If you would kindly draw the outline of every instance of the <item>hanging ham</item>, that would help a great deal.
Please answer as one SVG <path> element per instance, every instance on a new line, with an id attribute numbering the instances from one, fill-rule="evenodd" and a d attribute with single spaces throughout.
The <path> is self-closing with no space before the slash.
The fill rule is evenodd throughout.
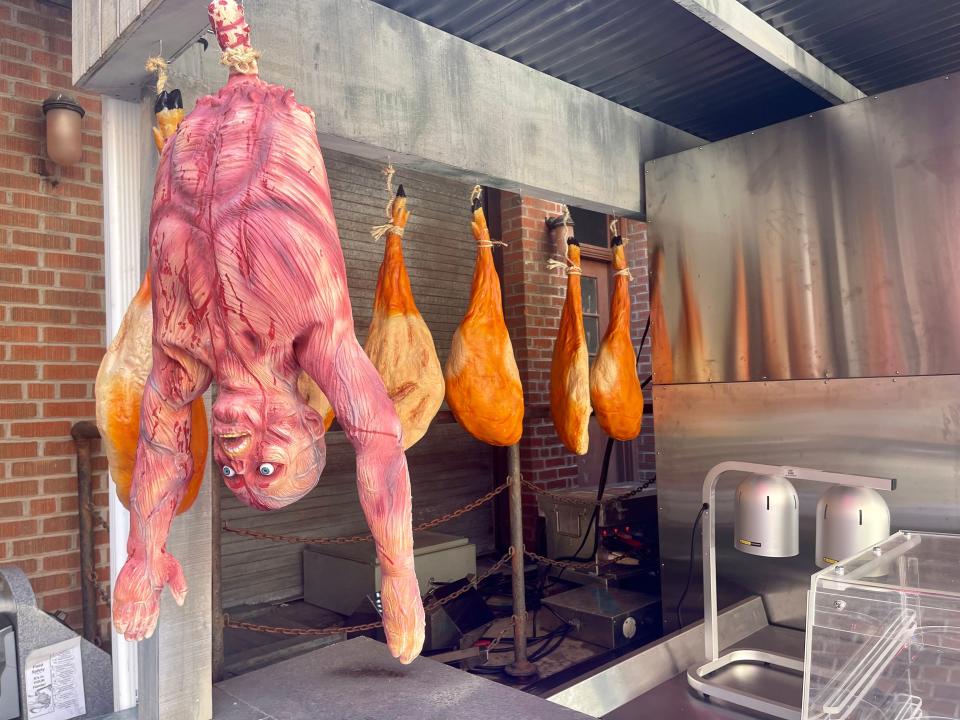
<path id="1" fill-rule="evenodd" d="M 587 454 L 589 439 L 589 421 L 591 413 L 588 350 L 585 337 L 582 313 L 580 254 L 579 242 L 572 238 L 567 241 L 567 289 L 552 358 L 550 381 L 550 396 L 551 412 L 558 437 L 569 450 L 578 455 Z"/>
<path id="2" fill-rule="evenodd" d="M 148 271 L 124 315 L 117 333 L 102 359 L 95 383 L 96 420 L 103 441 L 111 478 L 115 484 L 118 498 L 124 507 L 129 507 L 130 488 L 140 427 L 140 408 L 146 380 L 152 365 L 152 312 L 150 275 Z M 205 468 L 208 443 L 207 421 L 202 398 L 196 398 L 191 405 L 192 419 L 195 430 L 191 437 L 191 453 L 193 461 L 193 473 L 177 509 L 178 515 L 190 508 L 197 497 Z M 182 100 L 180 90 L 167 91 L 162 89 L 154 107 L 158 126 L 152 129 L 158 151 L 162 151 L 165 141 L 174 135 L 183 117 Z"/>
<path id="3" fill-rule="evenodd" d="M 415 303 L 403 255 L 402 240 L 409 214 L 404 188 L 400 185 L 390 208 L 391 222 L 386 230 L 384 255 L 376 287 L 372 319 L 364 349 L 381 375 L 401 422 L 404 448 L 408 448 L 422 438 L 443 402 L 445 391 L 443 374 L 432 336 Z"/>
<path id="4" fill-rule="evenodd" d="M 491 445 L 506 446 L 517 443 L 521 437 L 524 411 L 523 391 L 511 341 L 504 320 L 500 284 L 493 261 L 492 244 L 477 189 L 474 190 L 472 231 L 477 244 L 476 265 L 472 283 L 470 301 L 464 318 L 454 335 L 444 371 L 447 401 L 457 421 L 474 437 Z"/>
<path id="5" fill-rule="evenodd" d="M 183 603 L 187 587 L 180 564 L 165 548 L 171 521 L 192 477 L 190 404 L 215 380 L 218 386 L 212 425 L 214 456 L 225 484 L 243 502 L 262 511 L 283 508 L 315 488 L 326 459 L 323 420 L 304 400 L 296 385 L 301 370 L 309 374 L 329 399 L 346 434 L 357 451 L 357 487 L 380 563 L 384 631 L 391 654 L 408 664 L 421 651 L 424 635 L 424 613 L 414 566 L 410 485 L 399 420 L 381 379 L 355 337 L 343 257 L 312 111 L 297 104 L 291 91 L 260 81 L 256 53 L 249 45 L 249 27 L 236 0 L 215 0 L 208 9 L 231 78 L 216 95 L 202 98 L 163 150 L 155 186 L 150 229 L 150 259 L 154 312 L 153 363 L 141 403 L 141 429 L 130 494 L 131 524 L 126 559 L 113 592 L 113 620 L 116 630 L 130 640 L 144 639 L 154 631 L 163 587 L 168 585 L 176 602 Z"/>
<path id="6" fill-rule="evenodd" d="M 633 439 L 639 434 L 642 422 L 644 401 L 640 382 L 636 369 L 636 357 L 631 337 L 630 322 L 629 272 L 627 268 L 622 238 L 616 235 L 612 242 L 615 274 L 608 327 L 602 340 L 590 371 L 590 398 L 599 426 L 613 439 L 624 441 Z"/>

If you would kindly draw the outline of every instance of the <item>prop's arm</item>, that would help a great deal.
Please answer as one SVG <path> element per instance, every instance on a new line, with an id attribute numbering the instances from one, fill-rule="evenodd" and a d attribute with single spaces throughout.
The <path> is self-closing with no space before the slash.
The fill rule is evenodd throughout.
<path id="1" fill-rule="evenodd" d="M 401 426 L 383 382 L 356 339 L 351 324 L 332 320 L 327 327 L 317 327 L 308 333 L 297 348 L 300 365 L 317 383 L 330 400 L 340 423 L 357 452 L 357 477 L 360 501 L 375 542 L 383 576 L 381 591 L 385 632 L 391 653 L 403 663 L 409 663 L 420 653 L 424 639 L 424 615 L 413 562 L 412 512 L 409 476 L 401 439 Z"/>
<path id="2" fill-rule="evenodd" d="M 113 602 L 113 621 L 118 631 L 129 640 L 139 640 L 152 635 L 158 615 L 160 594 L 165 584 L 169 585 L 175 601 L 181 605 L 187 590 L 182 570 L 177 560 L 167 553 L 165 548 L 171 522 L 190 481 L 193 463 L 190 447 L 192 418 L 191 402 L 205 391 L 211 380 L 211 372 L 190 356 L 172 357 L 154 344 L 153 365 L 145 387 L 141 408 L 141 427 L 131 489 L 131 527 L 128 542 L 128 558 L 117 579 Z"/>

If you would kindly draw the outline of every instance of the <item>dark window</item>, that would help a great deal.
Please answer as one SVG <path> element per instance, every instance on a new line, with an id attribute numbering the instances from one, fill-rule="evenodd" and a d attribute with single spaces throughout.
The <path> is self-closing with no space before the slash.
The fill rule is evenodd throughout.
<path id="1" fill-rule="evenodd" d="M 574 237 L 582 244 L 605 248 L 609 247 L 608 236 L 608 222 L 605 214 L 578 208 L 570 207 L 570 214 L 574 224 Z"/>
<path id="2" fill-rule="evenodd" d="M 585 338 L 589 356 L 592 357 L 598 352 L 600 339 L 599 304 L 597 279 L 589 276 L 582 276 L 581 281 L 582 308 Z"/>

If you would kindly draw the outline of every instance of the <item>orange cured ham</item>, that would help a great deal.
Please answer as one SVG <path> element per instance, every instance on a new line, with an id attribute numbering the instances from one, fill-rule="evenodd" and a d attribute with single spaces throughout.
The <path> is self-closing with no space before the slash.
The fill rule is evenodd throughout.
<path id="1" fill-rule="evenodd" d="M 129 507 L 129 498 L 140 428 L 140 408 L 146 380 L 152 366 L 152 327 L 151 279 L 148 271 L 126 312 L 116 335 L 102 359 L 95 382 L 96 422 L 103 440 L 111 477 L 115 484 L 118 497 L 124 507 Z M 190 508 L 198 495 L 205 468 L 208 437 L 206 416 L 202 398 L 198 398 L 190 405 L 194 429 L 190 447 L 194 462 L 190 483 L 177 509 L 178 515 Z M 156 100 L 155 113 L 159 128 L 152 128 L 158 151 L 162 152 L 166 140 L 175 134 L 183 117 L 182 100 L 179 90 L 161 92 Z"/>
<path id="2" fill-rule="evenodd" d="M 399 417 L 403 432 L 403 448 L 407 449 L 422 438 L 443 402 L 445 390 L 443 374 L 432 336 L 414 301 L 402 250 L 402 236 L 409 216 L 404 190 L 401 184 L 391 205 L 392 220 L 386 232 L 386 245 L 376 287 L 372 319 L 364 349 L 381 376 Z"/>
<path id="3" fill-rule="evenodd" d="M 612 438 L 623 441 L 634 439 L 641 430 L 644 403 L 641 385 L 636 369 L 636 360 L 630 332 L 630 313 L 629 278 L 622 239 L 618 236 L 613 239 L 613 263 L 616 273 L 610 309 L 610 320 L 590 372 L 590 397 L 597 420 L 601 428 Z"/>
<path id="4" fill-rule="evenodd" d="M 125 314 L 117 334 L 102 360 L 95 383 L 96 410 L 97 425 L 103 439 L 111 477 L 116 485 L 117 495 L 124 507 L 129 507 L 129 496 L 139 434 L 140 408 L 146 380 L 152 366 L 152 333 L 151 280 L 148 272 Z M 202 397 L 192 403 L 192 418 L 194 431 L 191 437 L 191 453 L 194 459 L 193 473 L 188 488 L 177 510 L 178 514 L 186 511 L 196 499 L 204 473 L 208 439 L 206 418 Z"/>
<path id="5" fill-rule="evenodd" d="M 494 266 L 491 242 L 483 211 L 475 189 L 472 230 L 477 243 L 476 265 L 472 283 L 470 302 L 464 318 L 454 335 L 444 371 L 447 401 L 457 421 L 474 437 L 491 445 L 505 446 L 517 443 L 521 437 L 524 411 L 522 386 L 510 338 L 504 321 L 500 283 Z"/>
<path id="6" fill-rule="evenodd" d="M 589 442 L 589 421 L 591 413 L 589 371 L 589 360 L 582 315 L 580 256 L 579 242 L 571 238 L 567 242 L 567 290 L 552 358 L 550 382 L 550 395 L 551 411 L 556 432 L 563 443 L 570 451 L 578 455 L 586 454 Z"/>

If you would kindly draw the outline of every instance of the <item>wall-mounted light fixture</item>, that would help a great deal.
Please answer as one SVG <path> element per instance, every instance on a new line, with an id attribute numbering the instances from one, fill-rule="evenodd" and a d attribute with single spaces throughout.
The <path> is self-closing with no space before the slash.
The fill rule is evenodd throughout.
<path id="1" fill-rule="evenodd" d="M 80 161 L 82 155 L 81 124 L 85 111 L 75 98 L 65 93 L 56 93 L 45 100 L 42 107 L 46 120 L 46 155 L 56 164 L 63 167 L 70 166 Z"/>

